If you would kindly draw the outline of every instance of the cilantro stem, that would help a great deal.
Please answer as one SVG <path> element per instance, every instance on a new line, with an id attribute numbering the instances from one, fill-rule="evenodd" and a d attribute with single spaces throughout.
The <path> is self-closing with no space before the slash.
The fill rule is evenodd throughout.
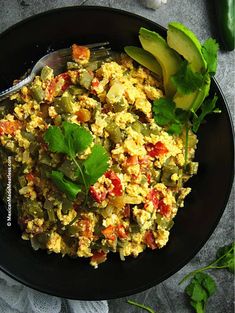
<path id="1" fill-rule="evenodd" d="M 185 281 L 189 279 L 190 277 L 199 272 L 202 272 L 206 270 L 215 269 L 222 269 L 227 267 L 226 265 L 222 266 L 212 266 L 214 265 L 220 261 L 227 255 L 232 251 L 233 247 L 231 247 L 227 252 L 217 259 L 208 264 L 207 266 L 203 267 L 202 267 L 191 272 L 185 276 L 183 278 L 179 283 L 179 285 L 183 283 Z"/>
<path id="2" fill-rule="evenodd" d="M 76 165 L 77 166 L 82 178 L 83 183 L 85 188 L 86 201 L 84 202 L 87 202 L 87 195 L 88 189 L 87 184 L 85 178 L 83 174 L 83 172 L 79 164 L 76 160 L 75 158 L 72 158 L 73 161 Z"/>
<path id="3" fill-rule="evenodd" d="M 184 156 L 185 160 L 185 165 L 184 163 L 185 167 L 187 165 L 188 157 L 188 147 L 189 133 L 189 129 L 188 124 L 186 124 L 185 139 L 185 152 Z"/>
<path id="4" fill-rule="evenodd" d="M 132 305 L 136 306 L 145 310 L 150 313 L 155 313 L 155 311 L 151 308 L 142 304 L 140 304 L 136 302 L 131 300 L 127 300 L 128 303 Z"/>
<path id="5" fill-rule="evenodd" d="M 74 157 L 71 157 L 73 161 L 77 167 L 81 175 L 82 180 L 85 188 L 85 198 L 82 205 L 83 206 L 85 207 L 87 203 L 88 195 L 88 188 L 85 178 L 83 174 L 83 172 L 79 164 Z M 78 219 L 79 217 L 78 213 L 73 219 L 67 226 L 68 227 L 75 223 Z"/>

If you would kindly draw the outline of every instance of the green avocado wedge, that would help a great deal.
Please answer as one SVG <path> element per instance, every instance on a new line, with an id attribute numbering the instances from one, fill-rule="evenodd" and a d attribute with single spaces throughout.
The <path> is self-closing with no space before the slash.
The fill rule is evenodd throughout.
<path id="1" fill-rule="evenodd" d="M 168 45 L 187 60 L 191 67 L 194 72 L 202 73 L 206 73 L 207 67 L 206 61 L 203 56 L 202 52 L 202 48 L 201 44 L 195 34 L 185 26 L 178 22 L 172 22 L 168 24 L 167 41 Z M 176 103 L 176 107 L 186 110 L 193 110 L 195 113 L 209 93 L 210 85 L 210 78 L 209 74 L 205 74 L 204 82 L 200 88 L 196 91 L 189 94 L 181 94 L 177 92 L 172 100 Z"/>
<path id="2" fill-rule="evenodd" d="M 124 49 L 125 53 L 138 63 L 143 66 L 150 70 L 152 72 L 156 74 L 159 78 L 160 79 L 162 79 L 162 69 L 159 63 L 155 57 L 150 53 L 142 48 L 134 46 L 125 46 Z"/>
<path id="3" fill-rule="evenodd" d="M 167 41 L 168 45 L 187 60 L 195 72 L 202 72 L 202 73 L 206 72 L 207 64 L 203 56 L 201 49 L 201 45 L 198 39 L 194 33 L 181 23 L 177 22 L 172 22 L 168 24 Z"/>
<path id="4" fill-rule="evenodd" d="M 175 74 L 179 70 L 182 61 L 180 57 L 177 52 L 176 52 L 168 46 L 166 40 L 157 33 L 141 27 L 139 33 L 139 39 L 144 50 L 145 50 L 152 54 L 157 60 L 162 68 L 163 78 L 165 93 L 167 97 L 172 98 L 176 92 L 176 88 L 171 81 L 171 76 Z"/>

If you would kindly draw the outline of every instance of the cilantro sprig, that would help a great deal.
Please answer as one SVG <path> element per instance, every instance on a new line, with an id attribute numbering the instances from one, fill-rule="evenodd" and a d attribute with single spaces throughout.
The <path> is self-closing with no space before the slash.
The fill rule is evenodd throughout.
<path id="1" fill-rule="evenodd" d="M 207 63 L 207 71 L 210 75 L 214 75 L 216 73 L 217 65 L 217 55 L 219 47 L 218 43 L 213 39 L 212 38 L 208 38 L 204 43 L 202 46 L 202 53 L 204 58 Z"/>
<path id="2" fill-rule="evenodd" d="M 190 297 L 190 302 L 191 306 L 195 309 L 196 313 L 204 313 L 206 308 L 206 304 L 210 296 L 211 296 L 215 293 L 216 289 L 216 284 L 213 278 L 207 274 L 203 273 L 199 272 L 201 273 L 196 273 L 188 286 L 187 286 L 185 290 L 186 294 Z"/>
<path id="3" fill-rule="evenodd" d="M 76 124 L 68 122 L 63 122 L 61 127 L 55 126 L 50 126 L 44 135 L 44 141 L 48 144 L 48 148 L 51 152 L 64 154 L 68 159 L 72 161 L 76 168 L 74 173 L 75 181 L 71 181 L 62 171 L 58 170 L 53 171 L 48 175 L 58 189 L 65 193 L 70 200 L 75 200 L 79 193 L 83 193 L 85 197 L 84 198 L 83 206 L 85 206 L 87 202 L 87 198 L 90 186 L 96 182 L 107 170 L 109 166 L 109 157 L 104 147 L 98 144 L 91 146 L 93 138 L 89 130 Z M 85 160 L 77 159 L 77 155 L 81 155 L 88 147 L 91 147 L 91 152 Z M 74 220 L 69 224 L 73 224 Z"/>
<path id="4" fill-rule="evenodd" d="M 190 304 L 194 309 L 196 313 L 206 313 L 206 305 L 210 297 L 216 292 L 217 288 L 215 280 L 208 274 L 203 271 L 211 269 L 226 269 L 234 274 L 234 254 L 235 242 L 225 246 L 218 249 L 216 255 L 216 259 L 208 265 L 191 272 L 182 279 L 179 284 L 183 283 L 187 279 L 191 278 L 190 283 L 186 286 L 185 291 L 190 300 Z M 150 313 L 156 313 L 152 308 L 143 304 L 136 302 L 132 300 L 129 300 L 126 302 L 144 310 Z"/>
<path id="5" fill-rule="evenodd" d="M 132 300 L 127 300 L 127 303 L 142 309 L 150 313 L 156 313 L 152 308 L 143 304 L 136 302 Z"/>
<path id="6" fill-rule="evenodd" d="M 230 245 L 227 245 L 218 249 L 216 255 L 216 259 L 208 265 L 191 272 L 182 279 L 179 284 L 183 283 L 186 279 L 192 278 L 189 284 L 185 289 L 186 294 L 190 297 L 190 303 L 195 310 L 196 313 L 204 313 L 206 308 L 206 304 L 208 300 L 208 298 L 214 294 L 216 290 L 216 281 L 208 274 L 204 272 L 212 269 L 226 269 L 234 274 L 234 251 L 235 243 L 231 243 Z"/>
<path id="7" fill-rule="evenodd" d="M 206 116 L 211 113 L 220 113 L 221 111 L 217 108 L 216 107 L 216 103 L 218 99 L 218 98 L 215 94 L 213 98 L 214 99 L 206 99 L 201 106 L 200 114 L 198 116 L 196 113 L 192 112 L 193 113 L 192 126 L 192 130 L 196 133 L 203 122 Z"/>
<path id="8" fill-rule="evenodd" d="M 206 266 L 195 270 L 186 275 L 180 282 L 179 284 L 181 284 L 188 279 L 197 273 L 207 271 L 205 270 L 218 269 L 226 269 L 234 273 L 234 253 L 235 243 L 230 244 L 218 249 L 216 256 L 216 259 Z"/>
<path id="9" fill-rule="evenodd" d="M 152 109 L 154 114 L 154 119 L 155 121 L 158 125 L 166 127 L 166 130 L 171 134 L 179 134 L 182 132 L 183 128 L 188 120 L 189 114 L 191 114 L 187 111 L 177 108 L 176 108 L 175 104 L 172 100 L 165 98 L 156 99 L 153 103 Z"/>

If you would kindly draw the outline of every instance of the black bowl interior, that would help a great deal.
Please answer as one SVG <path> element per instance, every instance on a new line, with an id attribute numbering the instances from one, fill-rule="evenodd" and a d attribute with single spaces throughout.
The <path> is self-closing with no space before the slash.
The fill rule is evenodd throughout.
<path id="1" fill-rule="evenodd" d="M 95 269 L 89 266 L 87 260 L 73 259 L 54 254 L 49 255 L 44 251 L 33 251 L 29 243 L 21 239 L 18 227 L 14 221 L 11 227 L 6 227 L 6 216 L 0 217 L 0 268 L 14 278 L 31 287 L 47 293 L 68 298 L 88 300 L 115 298 L 132 294 L 148 288 L 164 280 L 182 267 L 197 253 L 213 232 L 225 208 L 232 187 L 234 158 L 233 147 L 233 133 L 230 118 L 225 100 L 216 82 L 212 80 L 211 94 L 216 92 L 219 98 L 218 104 L 222 111 L 219 115 L 210 116 L 207 123 L 201 127 L 199 134 L 199 142 L 196 158 L 200 163 L 199 173 L 188 183 L 193 189 L 185 204 L 185 208 L 180 210 L 176 218 L 169 242 L 166 247 L 158 251 L 147 250 L 137 258 L 129 258 L 122 263 L 117 255 L 111 255 L 107 262 Z M 76 42 L 83 44 L 108 40 L 114 50 L 121 51 L 125 45 L 138 45 L 138 31 L 141 26 L 154 30 L 165 36 L 167 31 L 157 24 L 136 15 L 113 9 L 101 7 L 83 7 L 79 6 L 55 10 L 35 16 L 16 25 L 3 33 L 0 37 L 0 89 L 9 86 L 13 80 L 24 74 L 29 67 L 49 50 L 66 47 Z"/>

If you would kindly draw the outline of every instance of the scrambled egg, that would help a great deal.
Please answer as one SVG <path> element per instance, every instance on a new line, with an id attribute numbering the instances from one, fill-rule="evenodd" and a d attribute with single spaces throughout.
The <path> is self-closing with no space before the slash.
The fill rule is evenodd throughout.
<path id="1" fill-rule="evenodd" d="M 15 172 L 19 219 L 23 233 L 22 238 L 31 240 L 32 245 L 52 252 L 81 257 L 90 258 L 91 265 L 95 267 L 105 261 L 109 252 L 118 252 L 122 260 L 131 255 L 136 257 L 147 248 L 158 249 L 166 245 L 177 209 L 183 206 L 185 197 L 192 189 L 183 187 L 184 182 L 196 172 L 196 163 L 192 162 L 197 142 L 196 136 L 190 133 L 191 145 L 188 154 L 189 170 L 185 171 L 184 135 L 170 135 L 162 128 L 155 124 L 152 113 L 152 101 L 164 96 L 161 83 L 147 69 L 135 65 L 129 57 L 122 55 L 117 59 L 104 61 L 99 63 L 70 64 L 69 71 L 54 77 L 52 70 L 48 67 L 43 70 L 41 76 L 37 76 L 33 83 L 11 97 L 14 103 L 14 113 L 4 115 L 0 120 L 0 145 L 15 154 L 12 165 Z M 64 165 L 64 156 L 49 152 L 43 136 L 50 125 L 60 126 L 63 120 L 81 125 L 90 131 L 95 142 L 102 144 L 110 155 L 110 168 L 90 189 L 86 209 L 82 205 L 82 201 L 79 197 L 72 202 L 56 188 L 49 179 L 47 172 L 63 167 L 65 175 L 74 180 L 69 174 L 72 170 L 71 164 Z M 91 151 L 89 147 L 82 155 L 77 156 L 77 162 L 87 157 Z M 7 155 L 2 152 L 1 157 L 6 164 Z"/>

